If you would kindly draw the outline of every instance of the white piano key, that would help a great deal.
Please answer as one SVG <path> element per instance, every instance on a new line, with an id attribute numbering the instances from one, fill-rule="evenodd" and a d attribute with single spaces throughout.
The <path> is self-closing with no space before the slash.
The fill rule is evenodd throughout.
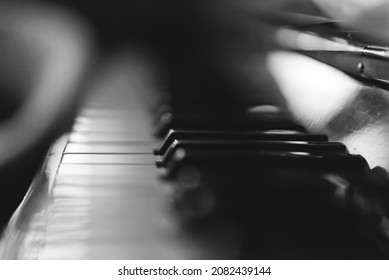
<path id="1" fill-rule="evenodd" d="M 90 202 L 84 203 L 86 202 L 69 201 L 65 202 L 66 201 L 56 201 L 54 198 L 52 202 L 53 204 L 50 208 L 49 212 L 51 211 L 55 212 L 56 211 L 84 211 L 88 210 L 90 206 Z"/>
<path id="2" fill-rule="evenodd" d="M 52 190 L 51 194 L 53 198 L 64 197 L 89 197 L 92 188 L 85 187 L 77 185 L 58 185 L 57 183 L 56 187 Z"/>
<path id="3" fill-rule="evenodd" d="M 154 143 L 152 136 L 148 134 L 139 133 L 121 132 L 114 132 L 110 133 L 106 132 L 89 132 L 85 133 L 77 132 L 72 132 L 69 137 L 69 143 L 99 143 L 103 142 L 110 143 L 134 143 L 139 142 L 137 143 L 147 142 Z"/>
<path id="4" fill-rule="evenodd" d="M 152 178 L 155 174 L 156 166 L 146 165 L 102 165 L 80 164 L 63 164 L 65 165 L 60 165 L 57 176 L 81 176 L 99 177 L 103 177 L 112 176 L 111 178 L 115 176 L 121 176 L 126 178 L 141 179 L 148 178 Z"/>
<path id="5" fill-rule="evenodd" d="M 80 119 L 76 120 L 73 126 L 72 130 L 75 132 L 102 132 L 109 133 L 126 132 L 137 133 L 147 135 L 149 135 L 151 131 L 149 127 L 137 123 L 134 119 L 140 118 L 143 116 L 135 116 L 131 119 L 127 119 L 118 120 L 114 119 L 90 120 L 80 121 Z"/>
<path id="6" fill-rule="evenodd" d="M 70 223 L 79 224 L 87 224 L 89 221 L 89 215 L 88 211 L 56 211 L 58 209 L 52 209 L 55 210 L 55 211 L 51 211 L 48 215 L 49 219 L 52 221 L 58 219 L 56 220 L 62 221 L 66 220 L 72 222 Z"/>
<path id="7" fill-rule="evenodd" d="M 127 164 L 151 165 L 155 165 L 155 156 L 151 154 L 140 154 L 142 155 L 134 154 L 113 154 L 115 155 L 109 154 L 65 154 L 62 159 L 61 163 L 64 164 L 114 164 L 112 165 Z"/>
<path id="8" fill-rule="evenodd" d="M 70 175 L 62 174 L 56 178 L 56 184 L 67 184 L 87 186 L 91 186 L 95 188 L 103 188 L 107 186 L 111 188 L 119 188 L 123 187 L 127 188 L 130 186 L 138 186 L 147 187 L 158 182 L 158 176 L 153 177 L 153 175 L 149 174 L 144 175 L 138 174 L 132 178 L 129 176 L 114 176 L 108 175 L 102 176 L 76 175 Z M 163 185 L 164 183 L 158 184 Z"/>
<path id="9" fill-rule="evenodd" d="M 64 154 L 120 154 L 151 154 L 152 150 L 155 145 L 148 143 L 134 143 L 122 144 L 118 143 L 114 144 L 94 143 L 85 144 L 75 143 L 68 143 L 65 149 Z"/>
<path id="10" fill-rule="evenodd" d="M 73 221 L 70 219 L 59 217 L 54 216 L 50 216 L 49 219 L 50 224 L 46 227 L 47 235 L 49 235 L 56 236 L 64 234 L 69 234 L 73 232 L 79 231 L 83 231 L 88 227 L 90 226 L 90 221 L 85 219 L 81 220 L 75 220 Z"/>
<path id="11" fill-rule="evenodd" d="M 127 199 L 136 196 L 142 197 L 145 196 L 149 196 L 151 197 L 161 195 L 161 191 L 166 192 L 164 188 L 156 188 L 154 186 L 147 184 L 139 184 L 129 183 L 126 185 L 121 185 L 117 186 L 108 184 L 104 185 L 67 185 L 69 184 L 62 185 L 58 185 L 53 189 L 52 194 L 53 199 L 60 198 L 81 198 L 96 199 L 100 198 L 107 199 L 111 197 L 122 197 Z"/>

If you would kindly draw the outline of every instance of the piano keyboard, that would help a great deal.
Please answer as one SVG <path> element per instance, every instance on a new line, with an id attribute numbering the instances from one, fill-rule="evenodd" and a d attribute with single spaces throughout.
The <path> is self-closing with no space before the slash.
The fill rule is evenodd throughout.
<path id="1" fill-rule="evenodd" d="M 185 127 L 185 121 L 176 121 L 167 128 L 165 123 L 158 130 L 168 132 L 161 144 L 153 136 L 153 120 L 148 110 L 145 97 L 148 90 L 144 73 L 140 75 L 139 64 L 124 58 L 99 81 L 104 86 L 91 95 L 75 121 L 72 132 L 58 140 L 49 153 L 41 172 L 37 176 L 23 202 L 13 216 L 1 239 L 0 250 L 2 259 L 226 259 L 249 258 L 383 258 L 387 252 L 354 223 L 355 214 L 347 198 L 350 184 L 357 182 L 368 168 L 365 160 L 360 156 L 348 154 L 344 145 L 327 141 L 326 136 L 309 134 L 296 125 L 269 125 L 264 129 L 239 130 L 236 125 L 230 130 L 226 124 L 220 129 L 216 123 L 202 130 L 198 124 Z"/>
<path id="2" fill-rule="evenodd" d="M 160 173 L 155 164 L 155 157 L 151 151 L 157 145 L 152 134 L 151 120 L 140 89 L 145 85 L 128 82 L 129 77 L 137 77 L 137 65 L 128 65 L 126 57 L 121 57 L 119 65 L 115 65 L 115 70 L 106 75 L 104 82 L 104 90 L 93 94 L 75 121 L 73 131 L 59 140 L 50 151 L 41 173 L 36 178 L 23 202 L 12 218 L 3 236 L 1 244 L 1 257 L 8 259 L 174 259 L 203 259 L 228 257 L 234 249 L 217 243 L 212 244 L 200 236 L 190 238 L 176 222 L 174 214 L 169 204 L 169 190 L 159 178 Z"/>

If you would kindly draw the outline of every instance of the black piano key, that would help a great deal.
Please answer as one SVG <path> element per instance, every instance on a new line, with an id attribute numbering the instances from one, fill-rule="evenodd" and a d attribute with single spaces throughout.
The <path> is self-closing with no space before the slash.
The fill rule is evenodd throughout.
<path id="1" fill-rule="evenodd" d="M 194 148 L 188 149 L 181 148 L 175 151 L 172 157 L 166 165 L 168 177 L 173 177 L 179 168 L 189 165 L 196 166 L 216 172 L 225 168 L 231 168 L 233 165 L 237 170 L 242 169 L 251 169 L 275 167 L 280 168 L 300 168 L 316 169 L 322 172 L 333 171 L 340 172 L 344 170 L 350 171 L 358 173 L 358 171 L 368 169 L 368 164 L 364 158 L 358 155 L 353 155 L 342 153 L 334 153 L 323 155 L 305 152 L 275 151 L 255 151 L 224 149 L 220 149 L 212 151 Z"/>
<path id="2" fill-rule="evenodd" d="M 157 155 L 163 155 L 171 144 L 176 140 L 222 140 L 267 141 L 327 141 L 328 137 L 324 135 L 312 134 L 290 130 L 275 130 L 247 131 L 234 131 L 212 130 L 209 131 L 205 130 L 175 130 L 171 129 L 164 139 L 159 149 L 157 149 L 153 152 Z"/>
<path id="3" fill-rule="evenodd" d="M 263 141 L 247 140 L 243 141 L 227 140 L 174 140 L 173 142 L 166 151 L 157 161 L 157 166 L 161 167 L 165 166 L 176 150 L 182 148 L 186 149 L 195 148 L 203 149 L 205 151 L 209 150 L 212 151 L 220 149 L 224 150 L 229 149 L 233 150 L 256 151 L 264 151 L 268 150 L 277 151 L 304 152 L 308 152 L 312 154 L 324 155 L 335 152 L 346 152 L 346 147 L 342 144 L 338 142 L 325 142 L 287 141 Z"/>

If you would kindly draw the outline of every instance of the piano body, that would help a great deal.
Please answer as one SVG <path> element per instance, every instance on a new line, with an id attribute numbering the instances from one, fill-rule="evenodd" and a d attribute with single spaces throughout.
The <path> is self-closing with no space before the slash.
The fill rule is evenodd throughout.
<path id="1" fill-rule="evenodd" d="M 188 73 L 176 66 L 196 62 L 195 56 L 182 63 L 180 53 L 172 61 L 174 74 L 185 82 L 173 83 L 173 94 L 169 95 L 160 83 L 166 77 L 148 53 L 129 48 L 113 56 L 103 66 L 74 122 L 72 130 L 58 139 L 52 147 L 23 200 L 4 230 L 0 244 L 0 256 L 4 259 L 384 259 L 389 257 L 389 230 L 387 189 L 389 161 L 387 114 L 389 107 L 385 77 L 386 49 L 374 48 L 366 55 L 370 48 L 363 45 L 360 53 L 348 49 L 359 45 L 343 37 L 349 33 L 333 33 L 334 21 L 325 21 L 290 28 L 288 17 L 281 26 L 277 26 L 273 43 L 282 46 L 265 52 L 248 51 L 250 63 L 245 74 L 258 75 L 258 83 L 263 85 L 263 92 L 276 89 L 277 93 L 260 93 L 261 102 L 239 114 L 232 109 L 247 104 L 233 104 L 227 92 L 224 99 L 204 94 L 174 95 L 191 81 L 184 78 Z M 215 77 L 219 83 L 227 76 Z"/>

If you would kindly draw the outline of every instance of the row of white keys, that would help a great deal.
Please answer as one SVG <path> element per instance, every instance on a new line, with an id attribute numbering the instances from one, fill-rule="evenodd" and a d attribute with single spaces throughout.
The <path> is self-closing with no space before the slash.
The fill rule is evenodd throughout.
<path id="1" fill-rule="evenodd" d="M 117 60 L 118 64 L 100 78 L 101 84 L 87 102 L 74 124 L 74 130 L 60 147 L 50 152 L 44 170 L 37 178 L 43 178 L 43 183 L 34 185 L 11 222 L 0 244 L 1 258 L 44 259 L 183 259 L 236 258 L 236 243 L 231 241 L 229 229 L 218 226 L 213 239 L 188 233 L 179 222 L 171 206 L 171 185 L 159 179 L 159 170 L 155 167 L 152 150 L 155 146 L 150 119 L 142 95 L 150 86 L 141 83 L 151 79 L 138 76 L 146 71 L 139 71 L 140 67 L 130 59 L 124 58 Z"/>
<path id="2" fill-rule="evenodd" d="M 152 132 L 151 121 L 142 98 L 136 94 L 125 94 L 134 90 L 128 90 L 95 97 L 76 119 L 73 132 L 69 137 L 51 194 L 51 204 L 48 210 L 48 225 L 46 235 L 46 244 L 42 253 L 42 258 L 101 259 L 200 259 L 233 257 L 225 252 L 236 252 L 229 247 L 217 242 L 211 243 L 208 239 L 201 236 L 195 237 L 187 233 L 178 221 L 171 208 L 169 195 L 170 185 L 160 180 L 152 150 L 155 144 Z"/>

